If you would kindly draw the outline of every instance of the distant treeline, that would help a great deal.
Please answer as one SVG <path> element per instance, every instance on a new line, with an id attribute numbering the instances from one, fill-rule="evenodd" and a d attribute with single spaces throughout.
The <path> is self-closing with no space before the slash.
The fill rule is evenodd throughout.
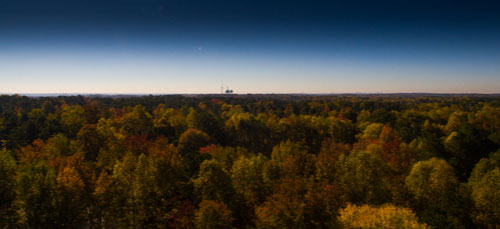
<path id="1" fill-rule="evenodd" d="M 462 95 L 331 95 L 182 95 L 115 97 L 74 96 L 42 97 L 0 96 L 0 228 L 305 228 L 500 228 L 500 100 L 498 96 Z"/>

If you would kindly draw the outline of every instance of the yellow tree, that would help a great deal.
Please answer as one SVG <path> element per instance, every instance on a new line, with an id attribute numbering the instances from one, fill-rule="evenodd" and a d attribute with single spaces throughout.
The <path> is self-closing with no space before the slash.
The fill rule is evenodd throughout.
<path id="1" fill-rule="evenodd" d="M 340 210 L 339 220 L 344 228 L 416 228 L 429 228 L 426 224 L 418 222 L 418 220 L 414 213 L 409 209 L 395 206 L 388 204 L 376 207 L 376 206 L 365 205 L 359 206 L 349 204 L 346 208 Z"/>

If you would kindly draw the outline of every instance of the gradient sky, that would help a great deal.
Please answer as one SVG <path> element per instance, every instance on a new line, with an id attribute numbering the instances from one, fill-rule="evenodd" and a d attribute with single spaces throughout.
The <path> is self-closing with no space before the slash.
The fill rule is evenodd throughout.
<path id="1" fill-rule="evenodd" d="M 0 0 L 0 93 L 150 93 L 154 94 L 187 93 L 219 93 L 221 80 L 237 93 L 368 93 L 385 92 L 500 93 L 500 4 L 495 1 L 326 1 L 196 0 L 40 0 L 36 1 L 18 0 Z"/>

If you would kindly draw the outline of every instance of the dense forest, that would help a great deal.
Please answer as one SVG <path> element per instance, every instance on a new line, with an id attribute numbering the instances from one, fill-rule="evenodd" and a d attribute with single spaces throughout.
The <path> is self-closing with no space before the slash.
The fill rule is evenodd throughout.
<path id="1" fill-rule="evenodd" d="M 77 96 L 44 97 L 0 96 L 0 228 L 355 228 L 500 228 L 500 96 L 368 95 L 364 96 L 240 95 L 101 97 Z"/>

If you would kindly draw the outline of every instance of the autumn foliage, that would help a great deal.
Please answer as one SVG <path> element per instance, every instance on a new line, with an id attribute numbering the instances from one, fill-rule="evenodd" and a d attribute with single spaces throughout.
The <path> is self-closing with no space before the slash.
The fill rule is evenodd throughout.
<path id="1" fill-rule="evenodd" d="M 35 98 L 19 96 L 0 96 L 0 228 L 500 228 L 500 104 L 497 96 L 328 96 L 274 95 L 181 96 L 172 95 L 117 98 L 80 96 Z"/>

